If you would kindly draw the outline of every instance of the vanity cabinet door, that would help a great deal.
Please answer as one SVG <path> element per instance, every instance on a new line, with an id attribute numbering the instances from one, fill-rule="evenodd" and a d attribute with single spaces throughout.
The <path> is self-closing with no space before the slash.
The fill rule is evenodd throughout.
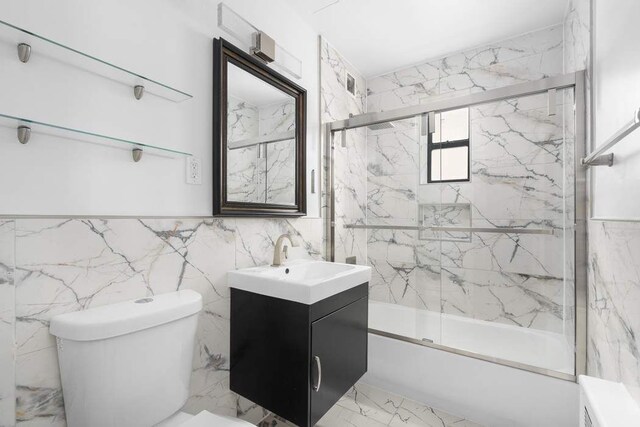
<path id="1" fill-rule="evenodd" d="M 320 419 L 360 378 L 367 371 L 367 337 L 368 299 L 364 297 L 312 323 L 311 332 L 311 367 L 310 371 L 311 403 L 310 426 L 315 425 Z"/>

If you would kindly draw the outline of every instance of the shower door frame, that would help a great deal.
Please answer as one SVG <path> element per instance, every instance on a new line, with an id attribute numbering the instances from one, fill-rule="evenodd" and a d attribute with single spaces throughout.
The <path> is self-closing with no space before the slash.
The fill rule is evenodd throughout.
<path id="1" fill-rule="evenodd" d="M 574 303 L 575 317 L 575 362 L 573 375 L 445 346 L 369 328 L 371 333 L 511 367 L 569 381 L 577 381 L 578 376 L 586 374 L 587 330 L 587 184 L 586 168 L 581 165 L 579 160 L 586 156 L 586 72 L 582 70 L 576 72 L 508 86 L 462 96 L 427 101 L 423 104 L 381 112 L 364 113 L 347 119 L 330 122 L 322 126 L 325 167 L 325 208 L 326 258 L 335 263 L 335 212 L 334 169 L 335 133 L 348 130 L 386 122 L 406 119 L 432 112 L 439 112 L 516 98 L 554 92 L 563 89 L 574 89 L 575 140 L 574 145 L 574 200 L 575 214 L 574 233 L 575 255 L 574 275 L 575 299 Z"/>

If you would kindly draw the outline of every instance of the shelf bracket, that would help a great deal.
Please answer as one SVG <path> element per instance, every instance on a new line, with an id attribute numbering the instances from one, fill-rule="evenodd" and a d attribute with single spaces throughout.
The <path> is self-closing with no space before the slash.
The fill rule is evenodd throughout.
<path id="1" fill-rule="evenodd" d="M 20 43 L 17 47 L 19 60 L 24 63 L 26 63 L 29 61 L 31 52 L 31 46 L 28 44 L 24 43 Z"/>
<path id="2" fill-rule="evenodd" d="M 143 85 L 138 85 L 134 86 L 134 95 L 137 100 L 139 100 L 143 97 L 144 93 L 144 89 L 145 89 Z"/>
<path id="3" fill-rule="evenodd" d="M 138 162 L 141 160 L 143 152 L 143 150 L 139 148 L 136 148 L 132 149 L 132 157 L 134 161 L 134 162 Z"/>
<path id="4" fill-rule="evenodd" d="M 585 159 L 581 159 L 581 164 L 584 166 L 606 166 L 610 167 L 613 165 L 614 161 L 614 155 L 615 154 L 611 153 L 606 155 L 601 155 L 588 162 L 585 161 Z"/>
<path id="5" fill-rule="evenodd" d="M 21 144 L 26 144 L 29 142 L 31 134 L 31 128 L 27 126 L 19 126 L 17 129 L 17 135 L 18 139 Z"/>

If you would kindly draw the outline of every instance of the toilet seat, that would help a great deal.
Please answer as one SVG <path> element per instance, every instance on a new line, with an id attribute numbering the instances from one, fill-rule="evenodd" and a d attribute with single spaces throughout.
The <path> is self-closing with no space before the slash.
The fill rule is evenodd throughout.
<path id="1" fill-rule="evenodd" d="M 250 426 L 255 427 L 254 425 L 242 420 L 235 418 L 217 415 L 211 413 L 205 410 L 199 413 L 183 423 L 180 424 L 180 427 L 246 427 Z"/>

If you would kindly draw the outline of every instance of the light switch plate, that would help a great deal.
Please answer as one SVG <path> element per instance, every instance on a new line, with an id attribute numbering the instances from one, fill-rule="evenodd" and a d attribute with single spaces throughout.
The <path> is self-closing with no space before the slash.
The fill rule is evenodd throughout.
<path id="1" fill-rule="evenodd" d="M 202 184 L 202 177 L 201 164 L 200 159 L 194 156 L 188 156 L 186 159 L 186 180 L 187 184 L 198 185 Z"/>

